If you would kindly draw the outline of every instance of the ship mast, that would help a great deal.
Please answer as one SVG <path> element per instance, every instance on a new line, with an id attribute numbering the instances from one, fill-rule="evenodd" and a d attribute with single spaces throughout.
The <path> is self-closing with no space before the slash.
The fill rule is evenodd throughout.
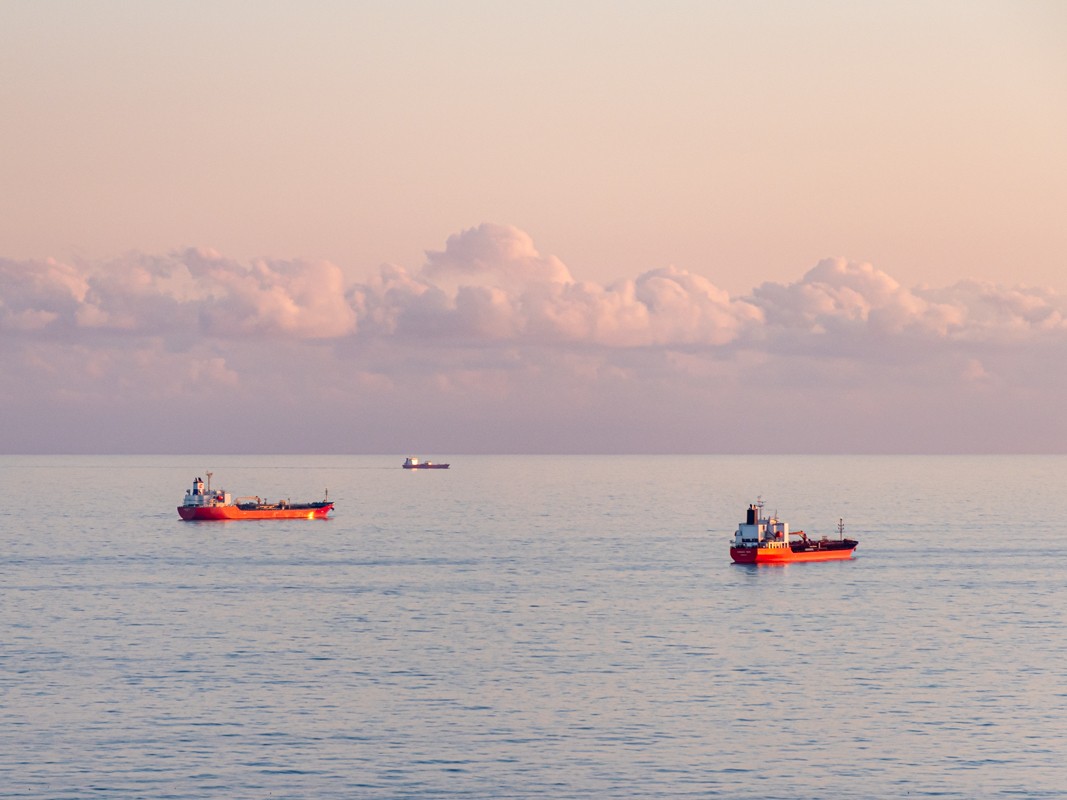
<path id="1" fill-rule="evenodd" d="M 211 479 L 213 474 L 210 470 L 206 472 L 207 480 L 207 493 L 210 493 L 211 489 Z"/>
<path id="2" fill-rule="evenodd" d="M 844 533 L 845 527 L 843 522 L 843 518 L 839 518 L 838 526 L 839 539 L 842 540 L 844 539 Z"/>

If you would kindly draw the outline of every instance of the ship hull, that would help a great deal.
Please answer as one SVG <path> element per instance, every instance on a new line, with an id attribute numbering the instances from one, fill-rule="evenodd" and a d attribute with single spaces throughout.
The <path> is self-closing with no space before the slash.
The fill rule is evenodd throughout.
<path id="1" fill-rule="evenodd" d="M 406 464 L 402 465 L 404 469 L 447 469 L 451 466 L 448 464 L 425 464 L 421 463 L 412 465 Z"/>
<path id="2" fill-rule="evenodd" d="M 326 519 L 328 514 L 333 508 L 333 503 L 311 503 L 309 504 L 287 504 L 283 506 L 256 506 L 243 508 L 235 504 L 206 506 L 180 506 L 176 509 L 183 520 L 190 521 L 258 520 L 271 519 Z"/>
<path id="3" fill-rule="evenodd" d="M 741 564 L 779 564 L 844 560 L 850 560 L 858 543 L 845 543 L 843 547 L 836 542 L 831 542 L 829 546 L 817 547 L 801 550 L 794 550 L 790 548 L 759 548 L 753 547 L 741 548 L 731 547 L 730 554 L 734 562 Z"/>

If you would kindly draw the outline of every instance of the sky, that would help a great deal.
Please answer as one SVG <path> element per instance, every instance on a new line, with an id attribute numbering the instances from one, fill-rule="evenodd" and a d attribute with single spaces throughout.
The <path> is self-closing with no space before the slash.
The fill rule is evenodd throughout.
<path id="1" fill-rule="evenodd" d="M 744 453 L 1067 453 L 1062 407 L 1067 373 L 1067 5 L 1057 2 L 381 2 L 8 2 L 0 10 L 0 452 L 17 453 Z"/>

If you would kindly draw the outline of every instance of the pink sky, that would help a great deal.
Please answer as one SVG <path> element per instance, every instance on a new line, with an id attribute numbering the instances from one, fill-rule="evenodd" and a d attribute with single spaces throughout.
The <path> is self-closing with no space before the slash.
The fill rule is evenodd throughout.
<path id="1" fill-rule="evenodd" d="M 59 5 L 15 0 L 0 8 L 0 413 L 0 452 L 1066 452 L 1067 428 L 1060 409 L 1067 385 L 1067 147 L 1067 7 L 1057 3 L 543 3 L 184 3 Z"/>

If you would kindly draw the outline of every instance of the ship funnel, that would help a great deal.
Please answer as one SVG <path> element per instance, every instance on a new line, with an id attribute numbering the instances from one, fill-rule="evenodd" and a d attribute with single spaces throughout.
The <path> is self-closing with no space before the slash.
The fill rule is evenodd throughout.
<path id="1" fill-rule="evenodd" d="M 758 524 L 758 508 L 754 505 L 750 504 L 747 513 L 746 524 L 751 525 Z"/>

